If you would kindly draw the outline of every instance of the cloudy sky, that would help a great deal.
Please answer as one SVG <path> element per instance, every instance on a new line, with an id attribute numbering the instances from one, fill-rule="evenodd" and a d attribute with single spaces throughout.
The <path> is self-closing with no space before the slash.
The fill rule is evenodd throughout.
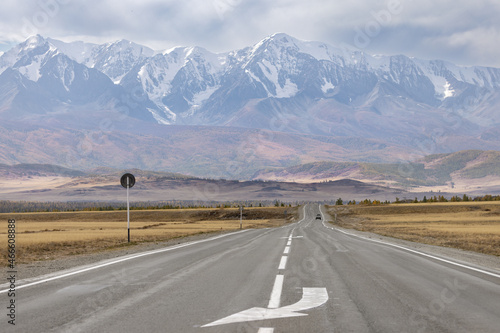
<path id="1" fill-rule="evenodd" d="M 496 0 L 273 0 L 104 0 L 97 1 L 79 0 L 2 0 L 0 6 L 0 51 L 4 51 L 33 34 L 69 41 L 80 40 L 99 43 L 123 39 L 128 39 L 158 50 L 180 45 L 189 46 L 202 46 L 214 52 L 230 51 L 254 44 L 265 37 L 276 32 L 284 32 L 300 39 L 321 41 L 336 45 L 342 44 L 357 48 L 372 54 L 402 54 L 428 59 L 444 59 L 463 65 L 483 65 L 500 67 L 500 1 Z"/>

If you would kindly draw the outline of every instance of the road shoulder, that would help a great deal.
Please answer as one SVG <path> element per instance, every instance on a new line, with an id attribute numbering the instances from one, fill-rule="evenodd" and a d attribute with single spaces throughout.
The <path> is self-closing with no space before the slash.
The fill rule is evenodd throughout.
<path id="1" fill-rule="evenodd" d="M 435 256 L 480 268 L 485 268 L 493 271 L 496 273 L 500 273 L 500 257 L 496 256 L 469 251 L 453 248 L 424 244 L 381 235 L 370 232 L 356 230 L 339 227 L 332 222 L 334 220 L 323 208 L 322 212 L 325 217 L 325 224 L 348 233 L 375 240 L 389 243 L 405 247 Z"/>

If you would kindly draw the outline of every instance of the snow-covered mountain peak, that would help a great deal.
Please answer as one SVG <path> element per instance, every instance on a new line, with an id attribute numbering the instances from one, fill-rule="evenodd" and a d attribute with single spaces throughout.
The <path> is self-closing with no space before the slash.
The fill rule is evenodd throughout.
<path id="1" fill-rule="evenodd" d="M 92 56 L 86 64 L 89 67 L 96 68 L 111 78 L 115 83 L 119 83 L 123 77 L 135 67 L 143 63 L 154 55 L 154 51 L 147 47 L 125 40 L 120 40 L 110 43 L 99 45 L 92 49 Z"/>
<path id="2" fill-rule="evenodd" d="M 283 33 L 276 33 L 269 36 L 260 41 L 254 45 L 250 53 L 250 57 L 251 57 L 259 53 L 265 52 L 269 52 L 271 50 L 275 51 L 285 49 L 291 49 L 298 50 L 299 48 L 298 46 L 301 42 L 295 38 Z"/>
<path id="3" fill-rule="evenodd" d="M 47 40 L 50 44 L 55 46 L 59 51 L 67 56 L 73 60 L 79 63 L 92 67 L 92 53 L 94 49 L 99 45 L 97 44 L 89 43 L 81 41 L 65 42 L 51 38 L 47 38 Z"/>
<path id="4" fill-rule="evenodd" d="M 134 43 L 125 39 L 123 39 L 110 43 L 106 43 L 103 48 L 109 51 L 124 53 L 128 53 L 136 57 L 149 57 L 153 56 L 155 52 L 151 49 L 145 46 Z"/>
<path id="5" fill-rule="evenodd" d="M 8 51 L 4 53 L 2 57 L 5 62 L 9 62 L 11 66 L 15 64 L 18 60 L 27 55 L 33 54 L 33 52 L 40 53 L 39 47 L 45 47 L 46 49 L 51 48 L 56 49 L 51 45 L 49 45 L 47 41 L 40 35 L 35 35 L 37 36 L 32 36 L 23 42 L 17 45 Z"/>
<path id="6" fill-rule="evenodd" d="M 342 66 L 349 65 L 356 65 L 363 60 L 367 56 L 362 52 L 352 50 L 345 47 L 338 47 L 321 42 L 301 40 L 284 33 L 276 33 L 265 38 L 253 46 L 248 54 L 247 65 L 251 59 L 264 53 L 271 54 L 275 57 L 286 57 L 300 53 L 307 55 L 317 60 L 323 60 L 330 61 Z"/>
<path id="7" fill-rule="evenodd" d="M 42 36 L 37 34 L 38 35 L 31 36 L 23 43 L 21 43 L 21 46 L 23 50 L 26 50 L 33 49 L 42 45 L 46 43 L 47 42 Z"/>
<path id="8" fill-rule="evenodd" d="M 289 35 L 285 33 L 275 33 L 271 35 L 267 38 L 264 40 L 271 42 L 278 43 L 286 47 L 294 47 L 303 42 L 296 38 Z"/>
<path id="9" fill-rule="evenodd" d="M 174 46 L 174 47 L 157 52 L 158 54 L 167 55 L 173 54 L 177 54 L 180 52 L 184 52 L 182 51 L 188 47 L 180 46 Z"/>
<path id="10" fill-rule="evenodd" d="M 404 110 L 415 103 L 429 107 L 461 108 L 466 100 L 469 104 L 478 105 L 500 93 L 500 69 L 479 67 L 460 67 L 445 61 L 422 60 L 401 55 L 392 56 L 372 55 L 348 47 L 298 39 L 284 33 L 275 33 L 250 46 L 227 53 L 213 53 L 202 47 L 194 46 L 190 47 L 180 46 L 162 51 L 156 51 L 128 40 L 120 40 L 103 44 L 76 42 L 68 43 L 35 35 L 0 56 L 0 74 L 7 68 L 42 86 L 51 83 L 48 92 L 59 86 L 61 101 L 73 100 L 84 91 L 76 87 L 89 87 L 86 74 L 101 75 L 98 79 L 103 86 L 114 83 L 116 89 L 143 96 L 147 100 L 146 107 L 159 123 L 220 124 L 244 125 L 248 122 L 257 123 L 262 114 L 268 115 L 294 113 L 300 115 L 318 100 L 348 109 L 362 105 L 367 110 L 383 113 L 392 108 L 400 108 L 402 97 L 406 104 Z M 58 78 L 58 82 L 47 79 L 51 75 Z M 256 118 L 248 119 L 254 110 Z"/>
<path id="11" fill-rule="evenodd" d="M 0 58 L 0 74 L 7 68 L 11 67 L 16 70 L 31 81 L 37 81 L 40 77 L 40 69 L 43 64 L 58 53 L 57 48 L 40 35 L 39 35 L 29 37 L 25 42 L 21 43 L 2 55 Z"/>
<path id="12" fill-rule="evenodd" d="M 186 49 L 186 57 L 212 57 L 210 56 L 216 55 L 215 54 L 201 47 L 196 46 L 194 47 L 190 47 Z"/>
<path id="13" fill-rule="evenodd" d="M 203 58 L 219 58 L 220 54 L 213 53 L 202 47 L 196 46 L 191 47 L 181 46 L 177 46 L 172 48 L 165 50 L 160 53 L 166 56 L 173 56 L 186 59 L 189 58 L 196 58 L 194 57 Z"/>

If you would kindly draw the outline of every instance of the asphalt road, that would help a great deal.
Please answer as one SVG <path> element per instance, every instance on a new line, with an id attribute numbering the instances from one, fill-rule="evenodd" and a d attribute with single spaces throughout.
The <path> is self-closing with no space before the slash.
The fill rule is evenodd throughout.
<path id="1" fill-rule="evenodd" d="M 86 267 L 86 271 L 73 270 L 68 276 L 55 275 L 50 281 L 31 281 L 32 285 L 24 286 L 20 280 L 16 292 L 16 326 L 7 324 L 7 298 L 5 290 L 1 294 L 3 312 L 0 331 L 5 332 L 242 332 L 481 332 L 500 332 L 500 276 L 460 266 L 396 247 L 343 233 L 315 219 L 320 207 L 311 204 L 304 208 L 305 216 L 301 222 L 275 229 L 247 230 L 196 242 L 183 244 L 151 253 L 106 262 Z"/>

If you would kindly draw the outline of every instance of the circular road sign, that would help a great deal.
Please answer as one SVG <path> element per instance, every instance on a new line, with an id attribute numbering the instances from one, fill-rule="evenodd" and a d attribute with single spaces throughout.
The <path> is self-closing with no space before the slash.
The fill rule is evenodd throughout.
<path id="1" fill-rule="evenodd" d="M 123 175 L 120 180 L 121 185 L 125 188 L 127 188 L 127 178 L 128 180 L 128 188 L 132 188 L 134 186 L 135 182 L 135 178 L 132 174 L 128 173 L 127 173 Z"/>

